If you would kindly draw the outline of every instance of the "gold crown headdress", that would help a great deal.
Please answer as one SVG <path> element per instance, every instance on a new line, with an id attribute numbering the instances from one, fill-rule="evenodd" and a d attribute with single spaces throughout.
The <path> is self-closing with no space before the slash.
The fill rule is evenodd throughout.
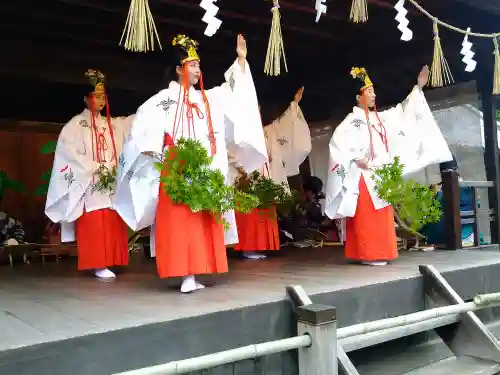
<path id="1" fill-rule="evenodd" d="M 373 84 L 370 78 L 369 77 L 367 72 L 365 68 L 355 67 L 353 67 L 350 73 L 353 78 L 358 80 L 362 82 L 363 84 L 364 85 L 360 88 L 360 92 L 361 91 L 369 87 L 373 86 Z"/>
<path id="2" fill-rule="evenodd" d="M 172 40 L 172 46 L 180 46 L 187 53 L 187 57 L 180 62 L 184 63 L 192 61 L 199 61 L 200 59 L 197 53 L 197 51 L 199 44 L 198 42 L 183 34 L 179 34 Z"/>
<path id="3" fill-rule="evenodd" d="M 86 77 L 89 81 L 92 86 L 94 86 L 94 91 L 97 92 L 104 92 L 104 87 L 105 77 L 103 73 L 97 70 L 92 69 L 88 69 L 86 73 L 85 74 Z"/>

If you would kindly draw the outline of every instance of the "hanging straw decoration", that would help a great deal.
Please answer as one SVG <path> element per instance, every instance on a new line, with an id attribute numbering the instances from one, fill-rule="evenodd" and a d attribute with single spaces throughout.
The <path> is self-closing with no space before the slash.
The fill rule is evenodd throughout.
<path id="1" fill-rule="evenodd" d="M 499 95 L 500 93 L 500 55 L 498 41 L 498 37 L 494 37 L 493 39 L 494 47 L 494 54 L 495 58 L 494 67 L 494 74 L 493 91 L 493 95 Z"/>
<path id="2" fill-rule="evenodd" d="M 354 22 L 355 23 L 360 23 L 367 22 L 368 18 L 368 15 L 367 0 L 353 0 L 353 1 L 350 14 L 350 20 Z"/>
<path id="3" fill-rule="evenodd" d="M 451 83 L 455 81 L 454 80 L 451 71 L 443 52 L 439 35 L 439 31 L 438 26 L 437 19 L 434 19 L 433 32 L 434 30 L 434 51 L 430 74 L 430 80 L 429 82 L 432 87 L 442 87 Z"/>
<path id="4" fill-rule="evenodd" d="M 161 51 L 162 48 L 157 31 L 149 5 L 148 0 L 131 0 L 131 2 L 125 26 L 119 43 L 121 46 L 125 36 L 125 42 L 123 45 L 125 49 L 134 52 L 146 52 L 154 50 L 154 38 L 155 36 Z"/>
<path id="5" fill-rule="evenodd" d="M 468 41 L 468 37 L 487 38 L 493 40 L 495 61 L 494 69 L 493 94 L 496 95 L 500 95 L 500 56 L 498 43 L 498 39 L 500 36 L 500 32 L 487 34 L 485 33 L 471 32 L 470 29 L 465 30 L 442 21 L 435 17 L 421 6 L 416 0 L 406 0 L 409 2 L 424 15 L 433 20 L 434 24 L 435 44 L 434 58 L 431 69 L 431 79 L 429 83 L 435 87 L 440 87 L 447 83 L 453 82 L 453 78 L 449 67 L 443 55 L 439 39 L 438 30 L 437 31 L 438 24 L 446 29 L 466 35 L 464 41 Z M 470 49 L 465 49 L 465 53 L 470 52 Z M 467 63 L 468 63 L 472 60 L 462 60 Z M 471 66 L 470 70 L 466 71 L 472 71 L 473 69 Z M 443 70 L 444 72 L 444 80 L 443 77 Z"/>
<path id="6" fill-rule="evenodd" d="M 285 71 L 288 72 L 281 29 L 279 6 L 278 0 L 273 0 L 273 7 L 271 11 L 273 15 L 271 28 L 266 57 L 265 66 L 264 71 L 266 75 L 278 76 L 281 72 L 281 56 L 283 56 Z"/>

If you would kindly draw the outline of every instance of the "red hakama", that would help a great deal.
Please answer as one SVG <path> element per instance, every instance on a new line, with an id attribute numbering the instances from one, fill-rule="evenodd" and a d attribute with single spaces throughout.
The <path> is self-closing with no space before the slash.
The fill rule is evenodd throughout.
<path id="1" fill-rule="evenodd" d="M 155 242 L 156 260 L 158 273 L 161 278 L 176 277 L 201 274 L 224 273 L 228 271 L 226 248 L 224 244 L 224 234 L 223 225 L 217 222 L 212 214 L 205 212 L 192 212 L 188 206 L 180 204 L 175 204 L 160 185 L 159 201 L 156 212 L 156 225 Z"/>
<path id="2" fill-rule="evenodd" d="M 355 216 L 352 218 L 346 218 L 346 239 L 345 254 L 347 258 L 364 261 L 385 261 L 394 259 L 398 257 L 396 236 L 394 224 L 394 214 L 392 205 L 376 211 L 362 175 L 359 184 L 359 194 Z"/>
<path id="3" fill-rule="evenodd" d="M 269 209 L 254 209 L 250 214 L 243 214 L 235 212 L 238 233 L 239 243 L 234 246 L 234 250 L 239 251 L 259 251 L 280 250 L 280 245 L 276 208 L 271 208 Z"/>
<path id="4" fill-rule="evenodd" d="M 100 269 L 112 266 L 127 266 L 129 260 L 127 227 L 116 211 L 107 208 L 89 212 L 84 212 L 75 224 L 76 237 L 78 250 L 78 270 Z"/>
<path id="5" fill-rule="evenodd" d="M 163 184 L 160 184 L 159 197 L 155 221 L 155 248 L 158 273 L 161 278 L 190 276 L 200 274 L 223 273 L 228 272 L 228 266 L 226 248 L 224 242 L 224 231 L 222 223 L 217 223 L 215 217 L 207 212 L 192 212 L 188 206 L 174 203 L 168 195 L 163 191 Z M 174 142 L 169 134 L 165 134 L 164 145 L 171 146 Z"/>

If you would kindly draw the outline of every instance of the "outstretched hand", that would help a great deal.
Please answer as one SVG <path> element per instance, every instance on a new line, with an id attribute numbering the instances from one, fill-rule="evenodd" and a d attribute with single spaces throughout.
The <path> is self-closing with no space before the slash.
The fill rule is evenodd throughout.
<path id="1" fill-rule="evenodd" d="M 427 85 L 429 78 L 429 68 L 426 64 L 421 70 L 418 77 L 417 84 L 420 89 L 421 89 L 426 85 Z"/>
<path id="2" fill-rule="evenodd" d="M 246 41 L 243 35 L 239 34 L 237 37 L 237 45 L 236 49 L 237 55 L 239 59 L 246 59 L 247 55 L 247 50 Z"/>
<path id="3" fill-rule="evenodd" d="M 369 169 L 369 163 L 367 159 L 356 159 L 355 162 L 359 168 L 367 170 Z"/>
<path id="4" fill-rule="evenodd" d="M 297 92 L 294 97 L 294 101 L 298 104 L 302 99 L 303 94 L 304 90 L 304 87 L 301 87 Z"/>

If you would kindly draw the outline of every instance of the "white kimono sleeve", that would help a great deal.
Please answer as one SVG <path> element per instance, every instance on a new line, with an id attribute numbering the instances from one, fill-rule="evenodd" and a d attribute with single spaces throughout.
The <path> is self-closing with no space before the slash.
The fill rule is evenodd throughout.
<path id="1" fill-rule="evenodd" d="M 89 130 L 79 125 L 79 118 L 75 117 L 64 126 L 59 136 L 55 153 L 54 162 L 48 189 L 45 209 L 45 213 L 51 221 L 56 222 L 64 221 L 71 222 L 80 217 L 83 213 L 84 201 L 83 197 L 88 187 L 92 181 L 93 175 L 100 165 L 93 160 L 92 150 L 86 149 L 83 132 Z"/>
<path id="2" fill-rule="evenodd" d="M 276 119 L 272 124 L 266 127 L 266 131 L 271 149 L 269 154 L 273 155 L 278 152 L 272 148 L 280 147 L 280 152 L 283 165 L 287 177 L 299 174 L 299 167 L 309 154 L 312 148 L 310 130 L 308 125 L 298 104 L 294 100 L 280 118 Z"/>
<path id="3" fill-rule="evenodd" d="M 129 227 L 134 230 L 140 230 L 154 223 L 159 191 L 159 182 L 160 173 L 155 167 L 155 158 L 142 154 L 146 152 L 152 152 L 160 155 L 163 149 L 164 133 L 163 122 L 165 118 L 164 113 L 155 106 L 143 105 L 138 111 L 133 122 L 126 142 L 119 160 L 116 191 L 113 197 L 113 205 L 115 209 Z"/>
<path id="4" fill-rule="evenodd" d="M 225 83 L 216 89 L 222 101 L 225 115 L 225 125 L 226 131 L 225 135 L 227 148 L 238 162 L 247 172 L 251 172 L 261 167 L 268 159 L 261 118 L 258 106 L 257 96 L 249 65 L 245 63 L 244 71 L 236 61 L 228 70 L 225 74 Z"/>
<path id="5" fill-rule="evenodd" d="M 350 114 L 335 130 L 329 144 L 329 162 L 327 175 L 325 207 L 325 213 L 329 218 L 334 219 L 354 216 L 356 208 L 359 179 L 361 175 L 361 169 L 358 168 L 354 160 L 362 158 L 360 147 L 356 142 L 359 142 L 356 129 L 350 122 L 354 119 Z"/>
<path id="6" fill-rule="evenodd" d="M 115 126 L 117 130 L 118 136 L 119 134 L 120 147 L 117 148 L 121 151 L 122 150 L 123 146 L 127 140 L 132 126 L 133 120 L 134 120 L 136 115 L 135 114 L 125 117 L 120 117 L 114 118 L 112 122 Z"/>
<path id="7" fill-rule="evenodd" d="M 452 160 L 452 156 L 445 139 L 436 121 L 421 89 L 415 87 L 408 97 L 400 104 L 393 108 L 380 113 L 381 119 L 386 128 L 388 138 L 389 150 L 391 157 L 398 156 L 401 162 L 405 166 L 404 171 L 405 175 L 416 172 L 430 165 Z"/>
<path id="8" fill-rule="evenodd" d="M 234 210 L 232 210 L 224 213 L 224 218 L 229 224 L 229 228 L 224 231 L 224 245 L 233 245 L 239 242 L 237 227 L 236 219 Z M 232 153 L 228 151 L 228 173 L 226 181 L 227 184 L 234 184 L 235 181 L 239 174 L 237 168 L 241 167 L 236 158 Z"/>

